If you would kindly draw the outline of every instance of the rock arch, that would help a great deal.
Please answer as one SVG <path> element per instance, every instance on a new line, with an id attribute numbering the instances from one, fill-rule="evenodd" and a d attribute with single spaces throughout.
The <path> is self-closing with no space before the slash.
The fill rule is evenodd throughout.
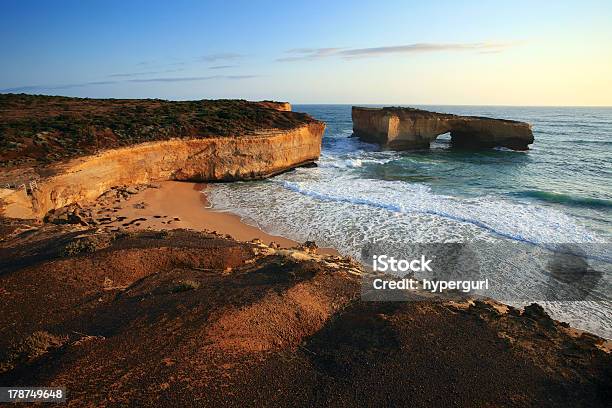
<path id="1" fill-rule="evenodd" d="M 353 128 L 354 134 L 362 140 L 379 143 L 390 148 L 399 150 L 429 147 L 430 143 L 440 135 L 450 132 L 452 144 L 456 146 L 477 148 L 500 147 L 505 147 L 516 150 L 527 150 L 529 144 L 533 143 L 534 139 L 531 127 L 528 123 L 516 121 L 472 116 L 463 116 L 431 112 L 421 109 L 388 107 L 382 108 L 367 108 L 354 106 L 352 110 Z"/>

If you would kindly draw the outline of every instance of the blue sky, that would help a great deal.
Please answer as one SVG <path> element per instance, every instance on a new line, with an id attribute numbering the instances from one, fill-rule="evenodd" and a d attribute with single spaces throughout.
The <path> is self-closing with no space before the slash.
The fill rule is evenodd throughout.
<path id="1" fill-rule="evenodd" d="M 2 0 L 0 18 L 0 92 L 21 92 L 93 97 L 190 99 L 215 98 L 274 99 L 302 103 L 490 104 L 525 105 L 612 105 L 612 3 L 608 1 L 431 1 L 319 1 L 297 2 L 238 1 L 26 1 Z"/>

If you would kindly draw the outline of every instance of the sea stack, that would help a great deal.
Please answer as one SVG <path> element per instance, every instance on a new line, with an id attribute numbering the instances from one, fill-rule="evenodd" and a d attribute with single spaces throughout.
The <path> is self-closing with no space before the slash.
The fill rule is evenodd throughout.
<path id="1" fill-rule="evenodd" d="M 450 132 L 452 145 L 457 147 L 478 148 L 504 147 L 516 150 L 528 150 L 528 145 L 535 142 L 530 124 L 518 121 L 472 116 L 464 116 L 426 111 L 421 109 L 394 107 L 372 108 L 352 106 L 352 118 L 354 135 L 365 141 L 378 143 L 386 147 L 398 150 L 428 148 L 431 142 L 439 135 Z"/>

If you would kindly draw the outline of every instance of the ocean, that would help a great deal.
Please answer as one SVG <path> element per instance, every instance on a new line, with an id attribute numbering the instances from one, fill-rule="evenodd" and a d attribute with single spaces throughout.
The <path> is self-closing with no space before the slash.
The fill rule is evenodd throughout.
<path id="1" fill-rule="evenodd" d="M 293 110 L 307 113 L 327 123 L 320 160 L 317 167 L 297 169 L 266 180 L 213 185 L 209 191 L 209 200 L 214 208 L 233 212 L 269 233 L 286 236 L 298 241 L 314 240 L 319 246 L 332 247 L 367 264 L 372 245 L 399 256 L 407 245 L 414 243 L 497 242 L 547 248 L 556 243 L 584 243 L 598 247 L 592 258 L 603 262 L 604 273 L 597 285 L 596 294 L 586 300 L 567 302 L 540 302 L 553 317 L 612 339 L 612 304 L 610 298 L 612 255 L 609 250 L 612 231 L 612 108 L 447 106 L 417 106 L 432 111 L 518 120 L 532 123 L 535 141 L 528 152 L 518 152 L 502 148 L 474 151 L 451 149 L 449 135 L 442 135 L 426 150 L 396 152 L 352 138 L 351 105 L 294 105 Z M 517 293 L 525 292 L 519 285 L 533 277 L 516 270 L 511 280 Z M 517 306 L 527 303 L 522 297 L 514 302 Z"/>

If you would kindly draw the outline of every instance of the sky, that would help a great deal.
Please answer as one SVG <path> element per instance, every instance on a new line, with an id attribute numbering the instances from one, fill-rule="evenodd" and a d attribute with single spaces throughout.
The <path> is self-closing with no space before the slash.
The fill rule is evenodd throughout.
<path id="1" fill-rule="evenodd" d="M 612 106 L 612 1 L 598 1 L 460 1 L 262 1 L 137 1 L 2 0 L 0 4 L 0 92 L 113 98 L 214 99 L 218 98 L 271 99 L 302 103 L 485 105 Z"/>

